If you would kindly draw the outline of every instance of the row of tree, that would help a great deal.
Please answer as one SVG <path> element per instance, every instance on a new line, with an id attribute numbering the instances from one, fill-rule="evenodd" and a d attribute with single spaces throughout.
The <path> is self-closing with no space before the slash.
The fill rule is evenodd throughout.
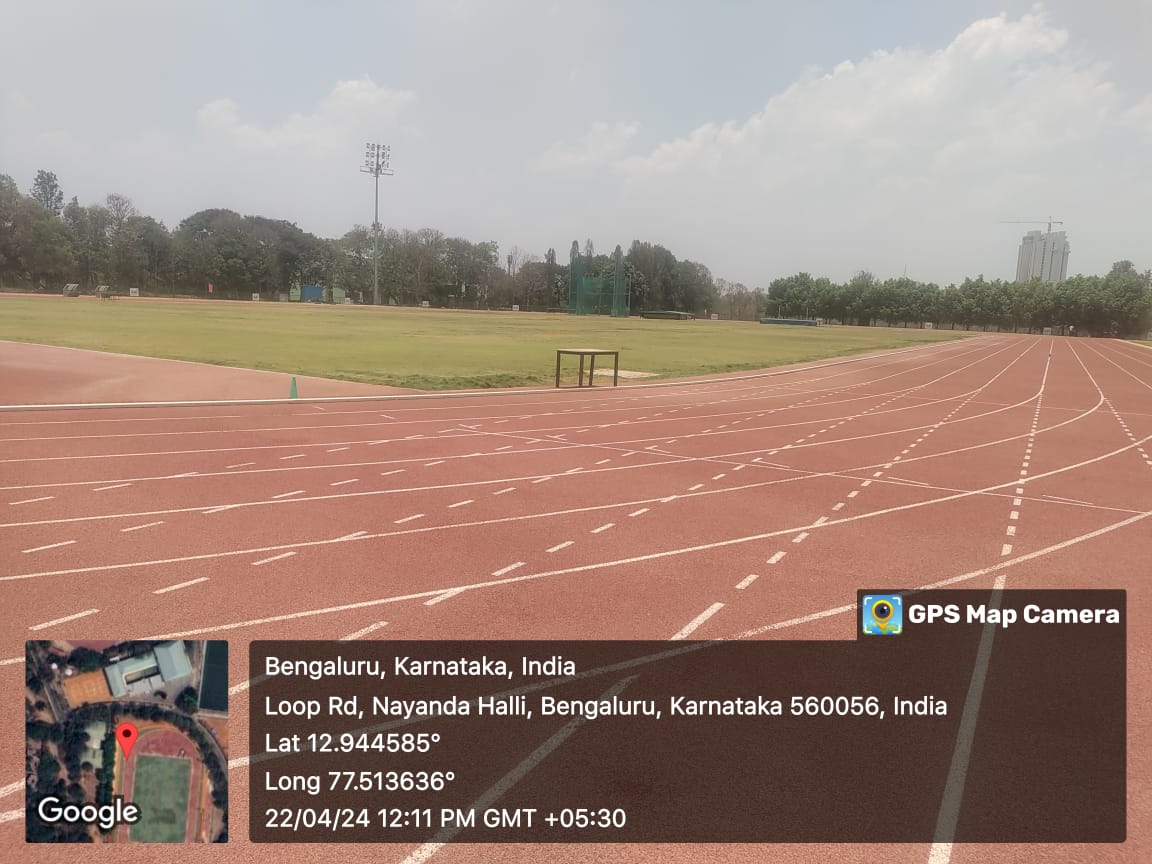
<path id="1" fill-rule="evenodd" d="M 139 213 L 128 197 L 110 193 L 103 204 L 82 206 L 74 196 L 67 204 L 55 174 L 40 170 L 25 197 L 8 175 L 0 175 L 0 285 L 57 291 L 64 282 L 78 282 L 87 292 L 104 283 L 122 291 L 134 286 L 144 293 L 207 295 L 210 284 L 216 297 L 279 296 L 295 285 L 317 284 L 342 290 L 362 302 L 377 302 L 373 286 L 379 284 L 379 303 L 484 308 L 565 309 L 570 301 L 569 260 L 582 254 L 584 274 L 611 279 L 615 259 L 573 241 L 565 262 L 551 248 L 540 258 L 514 246 L 502 260 L 495 241 L 474 242 L 429 228 L 417 230 L 384 229 L 375 238 L 370 227 L 358 225 L 336 240 L 319 238 L 289 222 L 213 208 L 192 214 L 170 232 L 163 223 Z M 1090 333 L 1146 333 L 1152 324 L 1152 278 L 1124 260 L 1105 276 L 1074 276 L 1062 283 L 986 281 L 982 276 L 945 287 L 904 278 L 881 281 L 864 271 L 842 284 L 803 273 L 773 281 L 766 290 L 716 278 L 700 263 L 679 259 L 662 245 L 634 241 L 623 256 L 631 310 L 671 309 L 751 321 L 761 316 L 816 317 L 842 322 L 1022 329 L 1072 325 Z"/>

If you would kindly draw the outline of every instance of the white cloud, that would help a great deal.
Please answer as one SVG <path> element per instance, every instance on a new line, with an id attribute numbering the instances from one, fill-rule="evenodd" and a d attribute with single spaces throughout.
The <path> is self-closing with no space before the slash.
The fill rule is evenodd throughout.
<path id="1" fill-rule="evenodd" d="M 583 173 L 601 168 L 617 161 L 639 130 L 639 124 L 622 122 L 610 123 L 598 121 L 593 123 L 591 128 L 579 141 L 572 145 L 556 144 L 534 159 L 531 165 L 532 170 L 538 173 Z"/>
<path id="2" fill-rule="evenodd" d="M 1075 228 L 1113 187 L 1126 188 L 1129 198 L 1152 197 L 1152 184 L 1134 156 L 1152 146 L 1152 99 L 1137 104 L 1111 83 L 1106 64 L 1088 62 L 1069 49 L 1069 38 L 1038 9 L 1013 21 L 1004 15 L 975 22 L 939 51 L 896 49 L 876 52 L 859 62 L 842 62 L 826 74 L 809 71 L 743 122 L 709 123 L 641 153 L 625 154 L 635 129 L 618 124 L 614 135 L 600 123 L 575 146 L 553 148 L 541 161 L 555 171 L 605 165 L 618 176 L 617 231 L 664 241 L 679 253 L 706 260 L 715 270 L 749 280 L 799 269 L 824 271 L 839 279 L 864 266 L 891 276 L 910 257 L 925 263 L 917 277 L 947 282 L 981 270 L 1010 278 L 1018 236 L 998 220 L 1058 213 L 1081 256 L 1071 269 L 1090 272 L 1102 263 L 1088 260 Z"/>
<path id="3" fill-rule="evenodd" d="M 196 113 L 196 127 L 211 140 L 230 146 L 244 153 L 298 153 L 310 156 L 346 155 L 358 151 L 363 131 L 371 133 L 395 124 L 404 111 L 418 101 L 414 92 L 380 87 L 368 78 L 338 82 L 316 109 L 310 114 L 294 113 L 278 123 L 266 125 L 243 121 L 238 105 L 230 99 L 222 98 L 203 105 Z"/>

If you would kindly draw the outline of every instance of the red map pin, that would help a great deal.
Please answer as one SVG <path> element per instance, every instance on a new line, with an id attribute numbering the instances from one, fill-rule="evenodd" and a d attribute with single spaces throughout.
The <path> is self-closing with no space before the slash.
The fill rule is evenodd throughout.
<path id="1" fill-rule="evenodd" d="M 125 721 L 117 725 L 115 732 L 116 739 L 123 750 L 126 759 L 129 758 L 132 749 L 138 737 L 138 729 L 133 723 Z"/>

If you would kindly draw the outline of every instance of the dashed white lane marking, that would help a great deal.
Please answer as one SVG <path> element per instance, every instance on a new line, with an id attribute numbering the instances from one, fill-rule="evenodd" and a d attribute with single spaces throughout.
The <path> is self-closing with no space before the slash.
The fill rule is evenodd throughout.
<path id="1" fill-rule="evenodd" d="M 278 494 L 280 495 L 271 496 L 272 500 L 276 500 L 294 496 L 304 494 L 305 490 L 297 490 L 289 492 Z"/>
<path id="2" fill-rule="evenodd" d="M 434 460 L 436 461 L 429 462 L 424 464 L 424 467 L 430 467 L 438 465 L 443 464 L 445 460 Z"/>
<path id="3" fill-rule="evenodd" d="M 800 543 L 809 536 L 809 532 L 801 532 L 792 539 L 792 543 Z"/>
<path id="4" fill-rule="evenodd" d="M 346 480 L 338 481 L 328 484 L 333 487 L 346 485 L 359 482 L 359 479 L 348 479 Z"/>
<path id="5" fill-rule="evenodd" d="M 507 488 L 493 492 L 492 495 L 496 496 L 505 494 L 514 491 L 516 487 L 507 487 Z"/>
<path id="6" fill-rule="evenodd" d="M 636 517 L 648 512 L 650 508 L 644 507 L 646 508 L 641 508 L 628 514 L 629 517 Z"/>
<path id="7" fill-rule="evenodd" d="M 1022 502 L 1022 498 L 1017 497 L 1013 499 L 1013 503 L 1012 501 L 1013 506 L 1021 506 Z"/>
<path id="8" fill-rule="evenodd" d="M 26 783 L 23 781 L 17 781 L 0 788 L 0 797 L 4 797 L 13 794 L 26 788 Z"/>
<path id="9" fill-rule="evenodd" d="M 721 473 L 712 477 L 713 482 L 714 481 L 719 480 L 725 477 L 726 475 L 725 473 Z"/>
<path id="10" fill-rule="evenodd" d="M 98 613 L 101 610 L 95 609 L 90 609 L 84 611 L 39 624 L 31 626 L 28 629 L 32 631 L 36 631 Z"/>
<path id="11" fill-rule="evenodd" d="M 766 560 L 768 564 L 776 564 L 780 562 L 785 557 L 787 553 L 784 551 L 778 551 Z"/>
<path id="12" fill-rule="evenodd" d="M 597 461 L 595 464 L 598 465 L 602 465 L 611 462 L 611 458 L 608 458 Z"/>
<path id="13" fill-rule="evenodd" d="M 243 463 L 238 463 L 231 465 L 225 466 L 226 470 L 231 469 L 246 467 L 252 466 L 256 464 L 255 462 L 247 462 Z"/>
<path id="14" fill-rule="evenodd" d="M 607 530 L 614 527 L 615 523 L 610 522 L 600 526 L 594 529 L 592 529 L 590 533 L 597 534 Z"/>
<path id="15" fill-rule="evenodd" d="M 259 566 L 296 555 L 298 553 L 291 551 L 279 555 L 270 557 L 259 561 L 253 562 L 252 566 Z"/>
<path id="16" fill-rule="evenodd" d="M 365 535 L 369 532 L 361 530 L 361 531 L 354 532 L 337 538 L 339 540 L 345 541 L 348 540 L 352 540 Z"/>
<path id="17" fill-rule="evenodd" d="M 445 591 L 438 594 L 425 602 L 424 605 L 429 606 L 436 605 L 465 592 L 467 588 L 458 588 Z"/>
<path id="18" fill-rule="evenodd" d="M 281 460 L 289 460 L 294 459 L 303 458 L 308 454 L 294 454 L 280 457 Z"/>
<path id="19" fill-rule="evenodd" d="M 225 505 L 217 507 L 208 509 L 203 511 L 206 514 L 210 514 L 232 509 L 237 505 Z"/>
<path id="20" fill-rule="evenodd" d="M 718 602 L 711 605 L 710 607 L 690 621 L 687 625 L 671 637 L 669 641 L 675 641 L 684 639 L 700 627 L 717 612 L 724 607 L 723 603 Z"/>
<path id="21" fill-rule="evenodd" d="M 45 496 L 31 499 L 26 499 L 18 501 L 9 502 L 10 506 L 23 504 L 40 502 L 42 501 L 53 500 L 56 496 Z"/>
<path id="22" fill-rule="evenodd" d="M 531 481 L 533 484 L 537 484 L 549 481 L 549 480 L 553 479 L 552 476 L 544 476 L 546 477 L 541 477 Z"/>
<path id="23" fill-rule="evenodd" d="M 872 484 L 872 480 L 868 479 L 870 480 L 865 480 L 860 484 L 862 488 L 870 486 Z"/>
<path id="24" fill-rule="evenodd" d="M 516 562 L 512 564 L 491 573 L 492 577 L 499 577 L 511 572 L 525 565 L 526 562 Z"/>
<path id="25" fill-rule="evenodd" d="M 741 590 L 745 589 L 757 579 L 759 578 L 758 574 L 751 574 L 736 585 L 736 589 Z"/>
<path id="26" fill-rule="evenodd" d="M 847 495 L 848 498 L 854 498 L 858 496 L 860 491 L 856 490 L 852 490 L 854 491 L 850 491 Z"/>
<path id="27" fill-rule="evenodd" d="M 883 471 L 878 471 L 871 475 L 875 478 L 881 477 L 883 475 Z"/>
<path id="28" fill-rule="evenodd" d="M 474 503 L 474 499 L 467 499 L 448 505 L 448 509 L 452 509 Z"/>
<path id="29" fill-rule="evenodd" d="M 1012 525 L 1006 527 L 1006 536 L 1016 536 L 1016 526 L 1010 526 Z"/>
<path id="30" fill-rule="evenodd" d="M 557 552 L 574 544 L 574 541 L 569 540 L 558 544 L 547 549 L 546 552 L 551 553 Z"/>
<path id="31" fill-rule="evenodd" d="M 496 448 L 495 447 L 496 452 L 504 451 L 512 448 L 515 445 L 506 445 Z"/>
<path id="32" fill-rule="evenodd" d="M 701 482 L 700 484 L 696 484 L 690 487 L 689 487 L 688 491 L 695 491 L 701 488 L 703 488 L 703 484 Z"/>
<path id="33" fill-rule="evenodd" d="M 827 522 L 829 518 L 828 516 L 821 516 L 812 524 L 817 525 L 821 525 Z"/>
<path id="34" fill-rule="evenodd" d="M 394 520 L 394 524 L 402 524 L 419 519 L 423 518 L 425 514 L 415 514 L 410 516 L 401 518 L 401 519 Z"/>
<path id="35" fill-rule="evenodd" d="M 1019 511 L 1010 511 L 1009 518 L 1011 520 L 1019 520 Z"/>
<path id="36" fill-rule="evenodd" d="M 120 529 L 120 533 L 127 533 L 159 525 L 164 524 L 164 520 L 139 525 Z"/>
<path id="37" fill-rule="evenodd" d="M 355 641 L 380 629 L 386 626 L 387 622 L 381 621 L 369 625 L 343 637 L 338 641 Z"/>
<path id="38" fill-rule="evenodd" d="M 201 578 L 194 579 L 179 583 L 163 588 L 155 590 L 151 593 L 157 595 L 177 590 L 210 580 L 209 577 L 199 577 Z"/>
<path id="39" fill-rule="evenodd" d="M 1002 557 L 1007 556 L 1011 554 L 1013 548 L 1012 544 L 1006 543 L 1002 545 L 1001 555 Z"/>
<path id="40" fill-rule="evenodd" d="M 395 469 L 386 472 L 382 472 L 379 476 L 389 476 L 403 472 L 407 469 Z"/>
<path id="41" fill-rule="evenodd" d="M 123 488 L 133 485 L 130 483 L 123 483 L 95 488 L 91 491 L 103 491 Z"/>
<path id="42" fill-rule="evenodd" d="M 839 502 L 834 504 L 832 508 L 835 512 L 841 510 L 845 506 L 845 502 Z"/>
<path id="43" fill-rule="evenodd" d="M 25 554 L 37 552 L 74 544 L 78 541 L 75 540 L 69 540 L 43 546 L 26 549 L 21 552 Z"/>
<path id="44" fill-rule="evenodd" d="M 347 445 L 342 447 L 338 447 L 329 449 L 325 452 L 332 453 L 346 451 L 350 449 Z"/>

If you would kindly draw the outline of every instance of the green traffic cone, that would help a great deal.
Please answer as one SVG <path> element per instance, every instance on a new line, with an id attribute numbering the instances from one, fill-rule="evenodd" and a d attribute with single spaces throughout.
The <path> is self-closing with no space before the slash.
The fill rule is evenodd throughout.
<path id="1" fill-rule="evenodd" d="M 289 399 L 298 399 L 297 384 L 295 376 L 293 376 L 291 382 Z"/>

